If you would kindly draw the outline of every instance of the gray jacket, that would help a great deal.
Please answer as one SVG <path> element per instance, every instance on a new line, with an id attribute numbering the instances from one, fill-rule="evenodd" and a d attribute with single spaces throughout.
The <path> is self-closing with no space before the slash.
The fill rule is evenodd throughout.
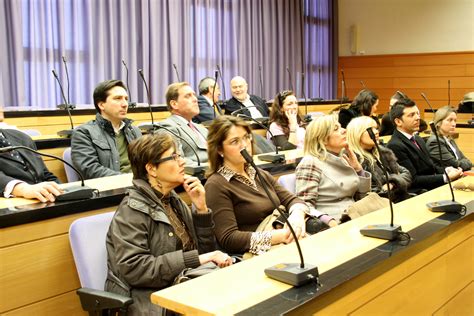
<path id="1" fill-rule="evenodd" d="M 96 119 L 88 122 L 76 128 L 73 133 L 71 141 L 71 156 L 73 164 L 81 172 L 85 179 L 89 179 L 120 174 L 120 158 L 115 139 L 115 133 L 113 128 L 111 122 L 105 119 L 97 112 Z M 123 129 L 127 143 L 141 136 L 139 128 L 131 125 L 132 120 L 126 118 L 124 121 L 125 125 Z"/>
<path id="2" fill-rule="evenodd" d="M 196 153 L 198 155 L 201 163 L 204 163 L 208 161 L 207 148 L 207 143 L 196 136 L 195 132 L 186 124 L 182 118 L 178 116 L 174 114 L 159 124 L 170 130 L 175 134 L 176 134 L 183 139 L 176 139 L 179 145 L 179 149 L 183 154 L 186 161 L 186 165 L 192 165 L 197 163 Z M 208 133 L 207 129 L 201 125 L 194 123 L 194 125 L 205 139 L 207 139 Z"/>
<path id="3" fill-rule="evenodd" d="M 445 137 L 439 136 L 442 157 L 443 161 L 440 160 L 438 144 L 436 140 L 435 135 L 431 135 L 426 142 L 427 147 L 429 151 L 431 158 L 436 167 L 442 170 L 447 167 L 451 166 L 455 168 L 461 167 L 465 171 L 470 170 L 473 165 L 471 161 L 464 155 L 457 145 L 454 140 L 451 140 L 451 144 L 455 149 L 459 159 L 457 159 L 453 149 L 449 146 Z"/>
<path id="4" fill-rule="evenodd" d="M 170 203 L 181 216 L 197 246 L 198 250 L 182 252 L 180 240 L 176 236 L 168 218 L 165 214 L 160 193 L 152 189 L 148 182 L 136 179 L 128 193 L 119 206 L 110 225 L 106 240 L 106 245 L 108 257 L 108 275 L 105 286 L 107 291 L 131 296 L 135 301 L 129 308 L 127 315 L 160 315 L 164 311 L 150 302 L 150 293 L 171 286 L 175 278 L 184 268 L 194 268 L 199 266 L 199 260 L 198 253 L 206 253 L 216 249 L 216 244 L 213 229 L 212 213 L 201 214 L 193 213 L 173 190 L 170 195 Z"/>

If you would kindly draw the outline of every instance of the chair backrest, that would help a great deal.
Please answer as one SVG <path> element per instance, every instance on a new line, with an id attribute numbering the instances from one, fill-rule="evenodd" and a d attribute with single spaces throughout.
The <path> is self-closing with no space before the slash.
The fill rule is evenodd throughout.
<path id="1" fill-rule="evenodd" d="M 292 174 L 288 174 L 280 176 L 278 180 L 278 183 L 284 187 L 284 188 L 293 193 L 295 193 L 296 189 L 296 176 L 293 172 Z"/>
<path id="2" fill-rule="evenodd" d="M 106 235 L 115 212 L 109 212 L 81 218 L 74 221 L 71 225 L 69 231 L 69 238 L 77 270 L 82 287 L 100 290 L 104 290 L 104 286 L 107 274 L 107 263 L 106 240 Z"/>
<path id="3" fill-rule="evenodd" d="M 76 172 L 76 171 L 67 165 L 65 164 L 63 164 L 66 175 L 68 182 L 70 182 L 79 181 L 80 179 L 79 175 Z M 63 153 L 63 159 L 72 164 L 71 153 L 71 147 L 69 147 L 65 149 Z"/>

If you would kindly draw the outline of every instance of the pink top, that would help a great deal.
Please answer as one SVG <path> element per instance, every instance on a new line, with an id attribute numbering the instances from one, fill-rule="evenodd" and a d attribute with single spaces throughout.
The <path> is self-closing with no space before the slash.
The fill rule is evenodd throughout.
<path id="1" fill-rule="evenodd" d="M 296 137 L 297 143 L 294 145 L 296 145 L 298 149 L 303 149 L 304 145 L 305 133 L 305 129 L 302 127 L 298 127 L 296 131 Z M 269 129 L 274 136 L 285 135 L 283 130 L 282 127 L 275 122 L 271 122 Z M 267 131 L 267 139 L 271 141 L 271 135 Z"/>

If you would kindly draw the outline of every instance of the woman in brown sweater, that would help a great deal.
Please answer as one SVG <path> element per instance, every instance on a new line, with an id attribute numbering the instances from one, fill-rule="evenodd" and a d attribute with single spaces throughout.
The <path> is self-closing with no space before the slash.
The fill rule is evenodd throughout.
<path id="1" fill-rule="evenodd" d="M 247 123 L 239 118 L 228 116 L 220 116 L 209 126 L 208 143 L 209 169 L 207 181 L 205 185 L 207 204 L 214 210 L 215 233 L 220 246 L 228 252 L 233 253 L 243 253 L 248 251 L 254 254 L 260 254 L 270 249 L 271 245 L 291 242 L 293 239 L 288 228 L 284 227 L 263 232 L 255 232 L 256 228 L 268 215 L 272 214 L 274 207 L 269 199 L 256 175 L 255 169 L 247 163 L 240 153 L 241 148 L 245 148 L 251 155 L 253 142 L 251 131 Z M 279 185 L 268 172 L 261 170 L 262 175 L 270 192 L 276 200 L 288 210 L 290 214 L 289 219 L 298 237 L 305 237 L 305 214 L 309 211 L 305 203 Z"/>

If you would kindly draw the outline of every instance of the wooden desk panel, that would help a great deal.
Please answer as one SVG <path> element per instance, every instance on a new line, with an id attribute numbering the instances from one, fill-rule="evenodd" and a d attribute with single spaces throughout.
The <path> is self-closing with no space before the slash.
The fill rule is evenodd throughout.
<path id="1" fill-rule="evenodd" d="M 292 244 L 275 249 L 263 255 L 191 281 L 156 292 L 151 296 L 154 303 L 179 312 L 191 315 L 206 314 L 233 314 L 244 311 L 254 305 L 288 290 L 291 287 L 268 278 L 264 275 L 264 268 L 283 262 L 299 262 L 296 247 Z M 382 209 L 347 223 L 302 240 L 301 244 L 306 262 L 318 265 L 320 273 L 324 273 L 353 258 L 364 254 L 367 250 L 382 246 L 385 241 L 360 236 L 359 228 L 371 223 L 388 223 L 388 209 Z M 426 247 L 426 251 L 435 259 L 440 256 L 439 249 L 445 252 L 449 249 L 445 245 L 461 244 L 461 240 L 472 238 L 474 228 L 473 215 L 460 223 L 466 229 L 460 229 L 455 225 L 440 233 L 436 240 L 430 239 L 425 243 L 416 244 L 407 251 L 394 255 L 390 260 L 377 265 L 367 274 L 362 274 L 359 278 L 360 282 L 351 281 L 341 286 L 353 286 L 343 294 L 352 293 L 372 277 L 382 275 L 403 263 Z M 395 222 L 401 225 L 404 231 L 409 231 L 428 221 L 436 218 L 441 214 L 429 212 L 424 205 L 426 201 L 431 201 L 451 197 L 449 192 L 445 186 L 412 199 L 397 204 L 395 208 Z M 375 291 L 373 295 L 364 299 L 370 301 L 399 282 L 403 272 L 407 277 L 417 271 L 413 266 L 400 265 L 400 270 L 391 275 L 391 283 L 379 281 L 377 287 L 371 287 L 369 291 Z M 351 305 L 367 294 L 354 292 L 355 297 L 350 298 L 342 304 L 334 304 L 346 311 L 356 305 Z M 472 200 L 472 194 L 467 192 L 457 192 L 457 199 L 463 203 Z M 294 312 L 299 315 L 311 313 L 316 310 L 312 304 L 308 309 Z M 422 258 L 413 257 L 414 262 L 425 265 L 427 262 Z M 325 300 L 317 298 L 314 305 L 325 306 Z M 469 269 L 466 275 L 472 275 L 473 262 L 471 255 Z M 439 247 L 430 248 L 430 242 L 435 242 L 431 245 Z M 329 314 L 338 315 L 330 310 Z M 255 311 L 249 312 L 243 314 L 257 313 Z M 207 289 L 202 292 L 196 289 Z M 470 247 L 469 243 L 462 247 Z M 465 256 L 469 260 L 469 252 Z M 457 235 L 458 230 L 462 235 Z"/>

